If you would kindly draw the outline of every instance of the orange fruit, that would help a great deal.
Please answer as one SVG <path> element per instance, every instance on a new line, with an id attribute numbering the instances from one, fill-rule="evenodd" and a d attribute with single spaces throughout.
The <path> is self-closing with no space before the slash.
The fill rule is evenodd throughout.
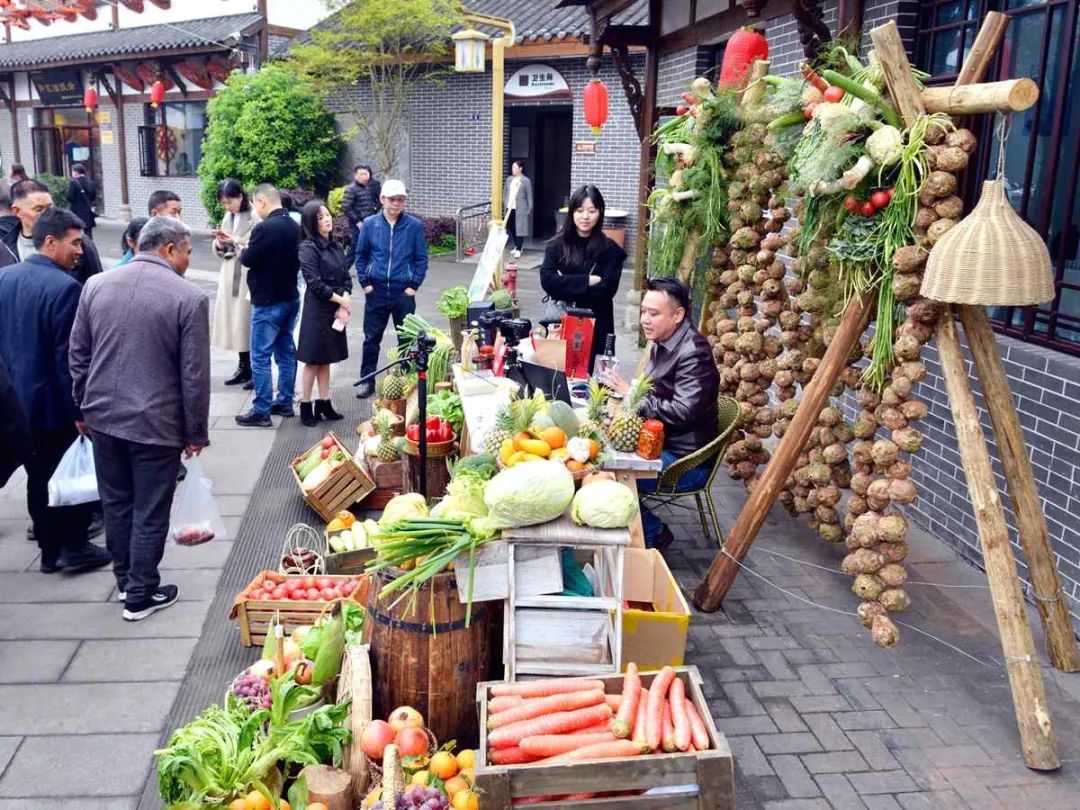
<path id="1" fill-rule="evenodd" d="M 444 786 L 447 795 L 451 797 L 462 791 L 469 790 L 471 786 L 469 782 L 461 775 L 457 775 L 445 781 Z"/>
<path id="2" fill-rule="evenodd" d="M 291 810 L 291 806 L 286 799 L 282 798 L 279 802 L 279 810 Z"/>
<path id="3" fill-rule="evenodd" d="M 453 777 L 458 773 L 459 767 L 456 758 L 452 753 L 445 751 L 440 751 L 430 758 L 430 771 L 443 781 Z"/>
<path id="4" fill-rule="evenodd" d="M 582 472 L 585 468 L 585 464 L 579 461 L 572 459 L 566 461 L 566 468 L 572 472 Z"/>
<path id="5" fill-rule="evenodd" d="M 596 458 L 600 451 L 600 447 L 598 443 L 593 439 L 589 439 L 590 453 L 589 459 L 592 460 Z"/>
<path id="6" fill-rule="evenodd" d="M 239 798 L 232 801 L 228 806 L 229 810 L 249 810 L 249 805 L 246 798 Z"/>
<path id="7" fill-rule="evenodd" d="M 463 749 L 457 753 L 456 759 L 459 769 L 471 769 L 475 768 L 476 754 L 475 750 L 471 749 Z"/>
<path id="8" fill-rule="evenodd" d="M 459 772 L 459 776 L 465 779 L 469 784 L 471 786 L 475 785 L 476 781 L 476 775 L 474 766 L 467 768 L 462 768 Z"/>
<path id="9" fill-rule="evenodd" d="M 547 443 L 553 449 L 557 449 L 565 446 L 567 439 L 565 432 L 559 427 L 551 427 L 540 431 L 538 438 Z"/>
<path id="10" fill-rule="evenodd" d="M 522 443 L 529 441 L 535 441 L 530 433 L 522 431 L 514 435 L 513 440 L 514 450 L 522 451 L 525 449 Z"/>
<path id="11" fill-rule="evenodd" d="M 246 800 L 249 810 L 272 810 L 272 805 L 268 797 L 256 790 L 247 794 Z"/>
<path id="12" fill-rule="evenodd" d="M 479 810 L 479 802 L 478 795 L 471 790 L 468 790 L 459 792 L 452 797 L 451 804 L 452 810 Z"/>

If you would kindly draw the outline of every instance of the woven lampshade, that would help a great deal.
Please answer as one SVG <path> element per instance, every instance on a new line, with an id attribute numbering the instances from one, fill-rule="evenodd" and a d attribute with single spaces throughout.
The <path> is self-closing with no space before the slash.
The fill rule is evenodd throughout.
<path id="1" fill-rule="evenodd" d="M 927 298 L 949 303 L 977 305 L 1024 306 L 1042 303 L 1054 299 L 1054 287 L 1052 266 L 1048 250 L 1040 235 L 1017 214 L 1005 196 L 1003 179 L 984 181 L 981 197 L 970 214 L 938 240 L 929 254 L 920 293 Z"/>

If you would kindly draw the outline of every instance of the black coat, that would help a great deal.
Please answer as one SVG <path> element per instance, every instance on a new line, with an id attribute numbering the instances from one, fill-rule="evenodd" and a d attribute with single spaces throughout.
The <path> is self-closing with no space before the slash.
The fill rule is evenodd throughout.
<path id="1" fill-rule="evenodd" d="M 342 207 L 350 225 L 354 228 L 366 218 L 378 212 L 382 207 L 380 198 L 381 192 L 381 184 L 373 178 L 365 186 L 354 180 L 347 186 L 343 198 Z"/>
<path id="2" fill-rule="evenodd" d="M 31 443 L 31 438 L 24 413 L 9 372 L 0 355 L 0 488 L 5 485 L 14 471 L 25 462 L 29 455 Z"/>
<path id="3" fill-rule="evenodd" d="M 97 192 L 95 184 L 86 176 L 80 179 L 73 179 L 69 182 L 68 195 L 70 210 L 83 221 L 87 228 L 95 228 L 96 220 L 95 208 L 97 200 Z"/>
<path id="4" fill-rule="evenodd" d="M 18 254 L 18 238 L 21 228 L 21 224 L 18 218 L 13 215 L 0 216 L 0 268 L 17 263 L 21 260 Z M 95 245 L 89 237 L 84 236 L 84 251 L 82 257 L 71 274 L 83 285 L 92 276 L 102 271 L 102 264 Z"/>
<path id="5" fill-rule="evenodd" d="M 300 265 L 307 287 L 305 295 L 296 355 L 301 362 L 320 365 L 340 362 L 348 357 L 346 333 L 332 328 L 338 304 L 330 300 L 333 294 L 352 293 L 352 280 L 345 263 L 343 247 L 335 241 L 323 242 L 305 238 L 300 247 Z"/>
<path id="6" fill-rule="evenodd" d="M 601 247 L 582 264 L 567 265 L 563 262 L 561 238 L 548 243 L 540 270 L 541 285 L 545 293 L 553 299 L 565 302 L 569 306 L 591 309 L 596 314 L 590 361 L 590 370 L 594 358 L 603 350 L 606 335 L 615 333 L 613 301 L 619 287 L 623 266 L 627 256 L 626 252 L 606 235 Z M 590 275 L 600 276 L 600 284 L 590 287 L 587 280 Z"/>
<path id="7" fill-rule="evenodd" d="M 240 263 L 249 268 L 247 281 L 251 296 L 253 306 L 266 306 L 293 300 L 298 297 L 297 278 L 299 263 L 300 226 L 284 210 L 280 208 L 273 211 L 253 229 L 247 248 L 241 253 Z"/>

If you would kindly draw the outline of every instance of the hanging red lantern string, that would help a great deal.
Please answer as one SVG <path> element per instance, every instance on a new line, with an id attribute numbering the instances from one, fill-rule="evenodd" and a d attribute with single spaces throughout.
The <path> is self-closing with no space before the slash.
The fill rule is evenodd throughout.
<path id="1" fill-rule="evenodd" d="M 165 85 L 161 80 L 157 80 L 152 84 L 150 92 L 151 107 L 155 109 L 158 108 L 163 101 L 165 96 Z"/>
<path id="2" fill-rule="evenodd" d="M 605 84 L 600 79 L 592 79 L 587 84 L 584 91 L 584 109 L 586 122 L 591 126 L 593 137 L 601 136 L 602 128 L 607 121 L 609 112 L 608 91 Z"/>
<path id="3" fill-rule="evenodd" d="M 87 114 L 92 114 L 97 107 L 99 102 L 99 96 L 97 90 L 93 87 L 87 87 L 84 92 L 84 97 L 83 101 Z"/>

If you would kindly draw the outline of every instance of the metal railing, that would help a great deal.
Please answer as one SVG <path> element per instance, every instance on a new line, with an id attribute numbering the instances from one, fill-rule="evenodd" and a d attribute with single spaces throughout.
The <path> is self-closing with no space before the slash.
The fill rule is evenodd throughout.
<path id="1" fill-rule="evenodd" d="M 465 256 L 468 248 L 472 248 L 478 251 L 482 250 L 488 236 L 488 226 L 491 216 L 491 202 L 488 201 L 467 206 L 459 207 L 456 213 L 456 261 L 461 262 Z"/>

